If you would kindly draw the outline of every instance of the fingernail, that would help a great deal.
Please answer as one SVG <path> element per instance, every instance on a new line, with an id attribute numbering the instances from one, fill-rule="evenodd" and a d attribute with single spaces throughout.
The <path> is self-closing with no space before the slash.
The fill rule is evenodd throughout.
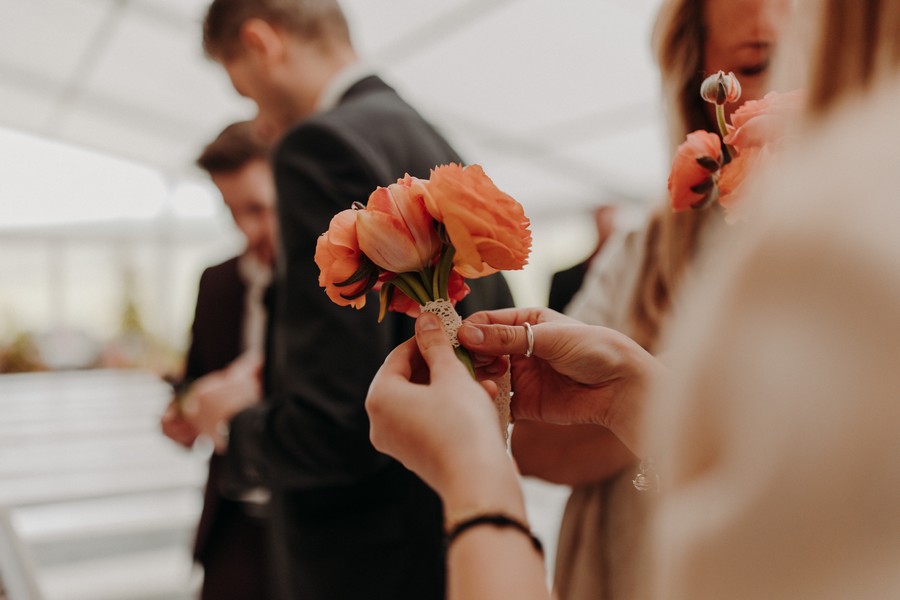
<path id="1" fill-rule="evenodd" d="M 431 313 L 423 313 L 419 318 L 417 322 L 417 326 L 420 331 L 432 331 L 440 328 L 440 323 L 435 315 Z"/>
<path id="2" fill-rule="evenodd" d="M 479 328 L 469 324 L 464 323 L 460 328 L 458 334 L 468 342 L 473 345 L 479 345 L 483 343 L 484 339 L 484 333 Z"/>

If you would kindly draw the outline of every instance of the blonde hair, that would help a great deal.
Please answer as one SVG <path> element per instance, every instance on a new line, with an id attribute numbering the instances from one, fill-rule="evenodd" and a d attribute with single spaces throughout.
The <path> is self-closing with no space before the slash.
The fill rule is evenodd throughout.
<path id="1" fill-rule="evenodd" d="M 820 0 L 821 6 L 820 21 L 810 68 L 810 78 L 807 91 L 807 116 L 814 120 L 826 114 L 836 105 L 852 96 L 868 91 L 875 83 L 888 76 L 895 75 L 900 67 L 900 3 L 896 0 Z"/>
<path id="2" fill-rule="evenodd" d="M 704 77 L 703 56 L 706 39 L 705 25 L 705 0 L 665 0 L 658 12 L 652 35 L 652 48 L 660 70 L 664 104 L 667 109 L 669 139 L 672 150 L 683 141 L 686 135 L 692 131 L 711 127 L 704 102 L 698 93 Z"/>
<path id="3" fill-rule="evenodd" d="M 699 93 L 700 85 L 703 79 L 703 52 L 706 40 L 704 21 L 706 0 L 666 0 L 660 8 L 653 32 L 653 47 L 661 73 L 663 98 L 668 110 L 668 128 L 672 152 L 689 132 L 700 129 L 715 131 Z M 648 226 L 641 269 L 633 295 L 629 323 L 631 337 L 648 350 L 653 351 L 658 335 L 671 308 L 671 300 L 689 263 L 695 254 L 699 237 L 712 211 L 706 210 L 673 213 L 667 200 L 652 213 Z"/>

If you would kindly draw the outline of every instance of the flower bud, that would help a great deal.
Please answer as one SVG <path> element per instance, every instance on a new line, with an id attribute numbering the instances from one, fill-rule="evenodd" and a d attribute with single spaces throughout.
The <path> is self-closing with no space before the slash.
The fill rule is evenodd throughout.
<path id="1" fill-rule="evenodd" d="M 701 85 L 701 97 L 706 101 L 720 106 L 729 103 L 737 102 L 741 95 L 741 87 L 739 81 L 732 71 L 727 74 L 720 70 L 714 75 L 707 77 Z"/>

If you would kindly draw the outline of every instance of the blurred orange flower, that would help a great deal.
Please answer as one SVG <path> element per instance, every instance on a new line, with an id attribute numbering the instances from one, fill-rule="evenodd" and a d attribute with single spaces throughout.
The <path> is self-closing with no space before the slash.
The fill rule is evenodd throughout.
<path id="1" fill-rule="evenodd" d="M 801 112 L 804 97 L 802 89 L 787 93 L 770 92 L 763 99 L 748 101 L 734 112 L 731 117 L 731 122 L 725 142 L 740 152 L 746 148 L 756 147 L 779 142 L 788 130 L 789 121 Z"/>
<path id="2" fill-rule="evenodd" d="M 463 277 L 475 278 L 488 275 L 499 270 L 517 270 L 526 266 L 532 240 L 528 219 L 521 205 L 497 187 L 478 164 L 464 167 L 454 163 L 433 168 L 424 196 L 425 205 L 431 215 L 444 226 L 450 242 L 456 251 L 453 261 L 455 267 Z"/>
<path id="3" fill-rule="evenodd" d="M 668 182 L 671 205 L 674 211 L 681 211 L 702 206 L 709 199 L 714 197 L 717 174 L 722 166 L 723 156 L 720 138 L 716 134 L 701 130 L 688 134 L 687 139 L 677 148 Z"/>

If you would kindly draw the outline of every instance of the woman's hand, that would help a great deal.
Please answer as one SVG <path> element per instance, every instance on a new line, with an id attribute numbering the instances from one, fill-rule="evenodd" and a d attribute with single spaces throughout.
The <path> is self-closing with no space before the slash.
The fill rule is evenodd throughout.
<path id="1" fill-rule="evenodd" d="M 504 508 L 518 513 L 520 501 L 514 499 L 519 493 L 512 464 L 506 452 L 491 394 L 496 394 L 496 385 L 491 382 L 477 383 L 458 359 L 436 316 L 425 313 L 417 319 L 416 338 L 399 346 L 390 354 L 372 382 L 365 404 L 371 421 L 371 440 L 376 449 L 392 456 L 416 473 L 443 497 L 448 514 L 479 508 Z"/>
<path id="2" fill-rule="evenodd" d="M 513 416 L 518 420 L 533 420 L 559 424 L 594 424 L 608 427 L 637 455 L 640 445 L 637 434 L 648 386 L 662 369 L 660 363 L 630 338 L 612 329 L 586 325 L 548 309 L 531 309 L 509 309 L 477 313 L 464 322 L 458 333 L 461 342 L 472 354 L 479 376 L 494 376 L 506 366 L 504 355 L 510 355 L 513 396 L 511 407 Z M 528 344 L 525 322 L 531 323 L 534 339 L 533 355 L 529 358 L 524 357 Z"/>

